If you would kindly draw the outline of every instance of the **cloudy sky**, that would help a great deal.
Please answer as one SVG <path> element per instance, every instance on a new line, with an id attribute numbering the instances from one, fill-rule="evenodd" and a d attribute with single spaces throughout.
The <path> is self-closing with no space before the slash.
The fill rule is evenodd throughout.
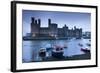
<path id="1" fill-rule="evenodd" d="M 22 15 L 23 29 L 23 35 L 25 35 L 25 34 L 30 32 L 30 29 L 31 17 L 35 17 L 35 19 L 36 19 L 40 18 L 41 20 L 41 27 L 48 27 L 48 19 L 50 18 L 52 23 L 57 23 L 59 28 L 61 28 L 66 24 L 69 28 L 70 29 L 74 27 L 75 26 L 78 28 L 82 28 L 84 32 L 85 31 L 90 31 L 91 29 L 91 14 L 90 13 L 86 13 L 72 12 L 62 12 L 48 11 L 42 11 L 28 10 L 24 10 L 22 11 Z"/>

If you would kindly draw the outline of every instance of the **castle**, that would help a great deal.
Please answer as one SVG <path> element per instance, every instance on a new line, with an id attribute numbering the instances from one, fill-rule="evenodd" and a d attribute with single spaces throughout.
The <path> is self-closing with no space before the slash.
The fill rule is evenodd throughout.
<path id="1" fill-rule="evenodd" d="M 51 19 L 48 19 L 48 27 L 40 27 L 41 23 L 41 20 L 39 19 L 36 20 L 33 16 L 31 19 L 31 36 L 34 37 L 52 37 L 65 38 L 71 37 L 80 38 L 82 37 L 82 28 L 76 28 L 76 26 L 73 27 L 75 28 L 69 29 L 67 25 L 66 27 L 66 23 L 62 28 L 58 28 L 58 24 L 54 23 L 51 22 Z"/>

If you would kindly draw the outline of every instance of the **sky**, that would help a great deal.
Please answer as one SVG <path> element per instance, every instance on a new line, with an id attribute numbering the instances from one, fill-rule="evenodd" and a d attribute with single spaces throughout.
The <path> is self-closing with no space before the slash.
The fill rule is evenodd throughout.
<path id="1" fill-rule="evenodd" d="M 65 12 L 51 11 L 43 11 L 29 10 L 22 10 L 22 17 L 23 31 L 23 35 L 26 35 L 26 33 L 30 33 L 30 27 L 31 21 L 31 17 L 35 17 L 35 19 L 39 19 L 40 17 L 41 21 L 41 27 L 48 27 L 48 19 L 50 18 L 52 23 L 54 23 L 58 24 L 58 28 L 61 28 L 66 24 L 69 28 L 70 29 L 74 28 L 75 25 L 77 28 L 82 28 L 83 30 L 83 32 L 88 31 L 92 30 L 91 29 L 91 14 L 89 13 L 84 13 L 80 12 L 82 13 L 76 12 Z"/>

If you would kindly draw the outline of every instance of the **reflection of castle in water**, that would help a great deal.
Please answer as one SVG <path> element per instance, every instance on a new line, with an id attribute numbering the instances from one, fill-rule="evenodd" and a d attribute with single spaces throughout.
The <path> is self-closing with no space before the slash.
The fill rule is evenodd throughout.
<path id="1" fill-rule="evenodd" d="M 57 37 L 61 38 L 61 37 L 65 38 L 72 37 L 81 38 L 82 36 L 82 28 L 79 29 L 78 27 L 77 29 L 75 25 L 73 30 L 73 28 L 71 29 L 69 29 L 66 25 L 66 23 L 62 28 L 58 28 L 57 24 L 58 25 L 59 24 L 53 23 L 51 23 L 51 19 L 48 19 L 48 27 L 40 27 L 41 23 L 41 20 L 40 19 L 36 20 L 33 16 L 31 19 L 32 20 L 31 25 L 31 36 L 34 37 Z"/>

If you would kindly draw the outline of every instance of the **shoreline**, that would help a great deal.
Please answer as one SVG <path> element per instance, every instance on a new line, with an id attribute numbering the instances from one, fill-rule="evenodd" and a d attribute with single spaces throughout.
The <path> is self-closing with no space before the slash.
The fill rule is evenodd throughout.
<path id="1" fill-rule="evenodd" d="M 23 37 L 23 40 L 26 41 L 39 40 L 69 40 L 73 38 L 74 37 L 61 37 L 57 38 L 51 37 L 34 37 L 36 38 L 30 37 Z M 81 38 L 75 38 L 78 39 L 83 39 Z"/>
<path id="2" fill-rule="evenodd" d="M 81 38 L 86 39 L 90 39 L 92 38 L 87 38 L 81 37 L 77 38 L 73 37 L 56 37 L 58 38 L 52 37 L 28 37 L 26 36 L 21 38 L 25 41 L 26 41 L 39 40 L 68 40 L 73 38 L 78 39 L 83 39 Z"/>

